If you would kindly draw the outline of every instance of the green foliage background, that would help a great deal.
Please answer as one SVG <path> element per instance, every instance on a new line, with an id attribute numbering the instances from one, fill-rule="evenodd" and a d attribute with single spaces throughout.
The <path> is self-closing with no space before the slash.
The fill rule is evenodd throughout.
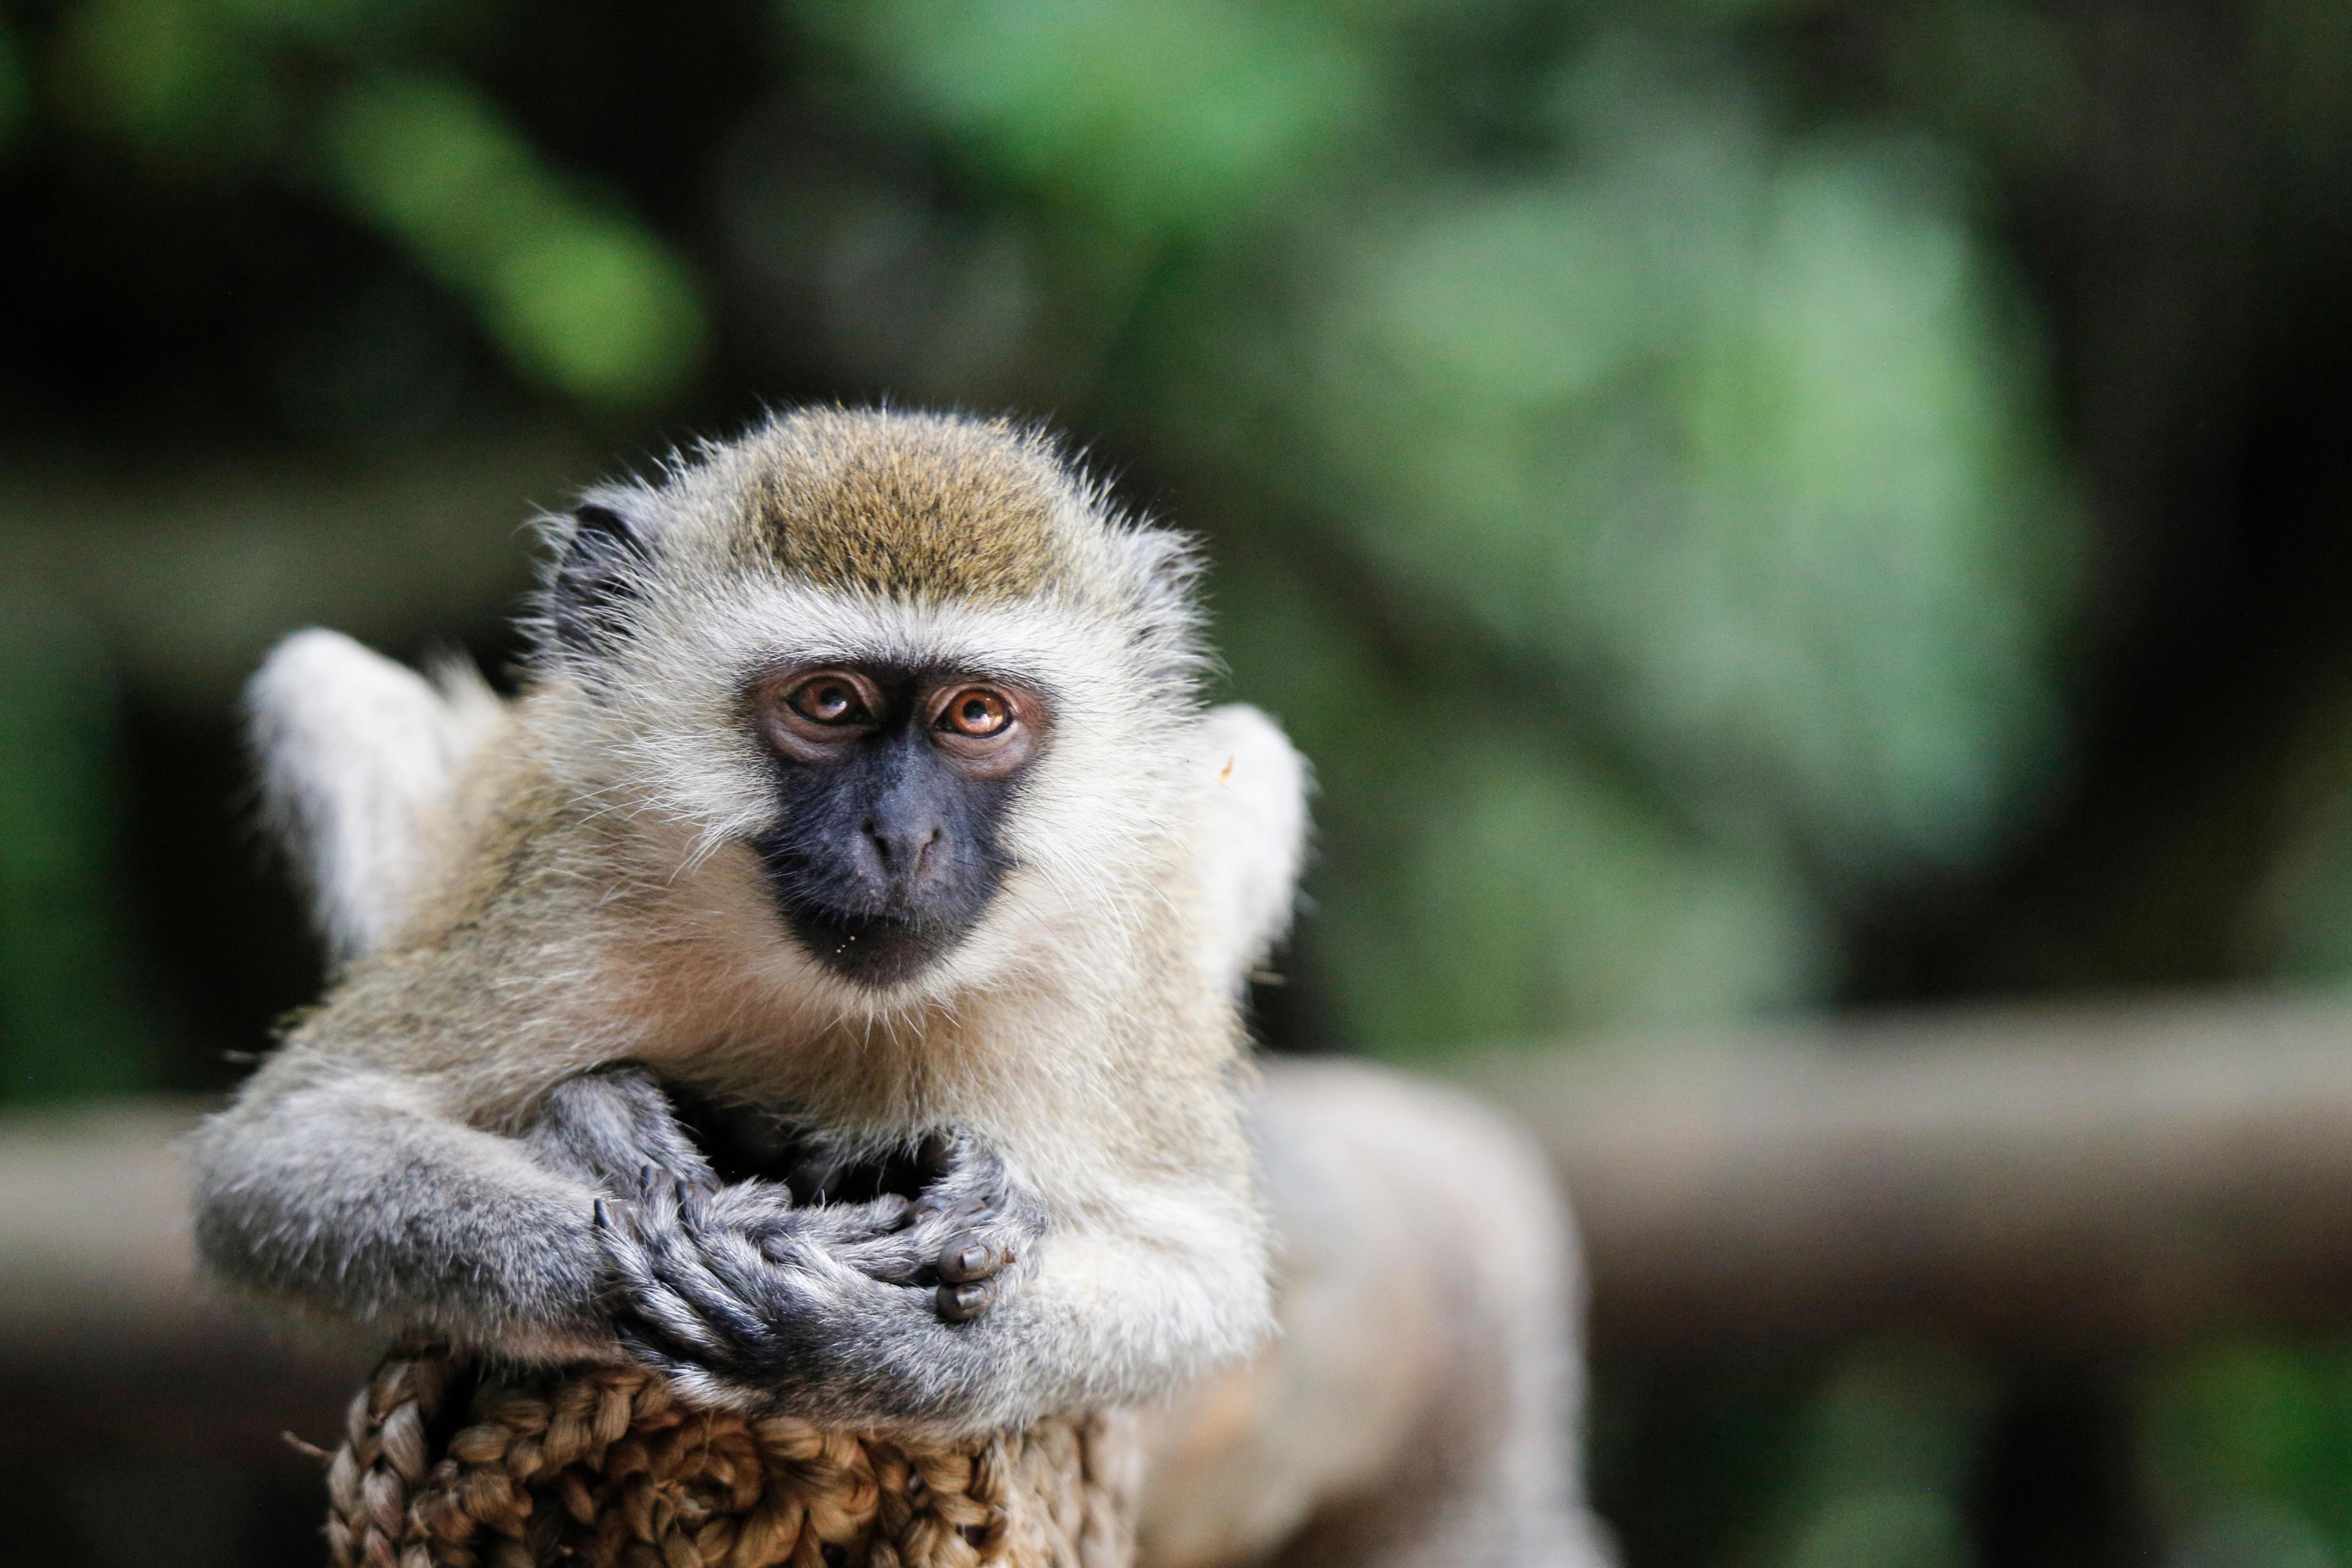
<path id="1" fill-rule="evenodd" d="M 2352 241 L 2352 14 L 2326 0 L 2032 4 L 2012 0 L 749 0 L 682 11 L 513 0 L 0 0 L 0 1096 L 29 1100 L 223 1081 L 209 1052 L 244 1048 L 309 985 L 282 899 L 231 850 L 227 691 L 269 637 L 315 617 L 405 650 L 455 637 L 493 658 L 523 564 L 514 521 L 611 460 L 749 417 L 761 399 L 877 396 L 1048 416 L 1208 544 L 1230 689 L 1279 715 L 1319 768 L 1314 907 L 1265 1014 L 1276 1036 L 1411 1058 L 1473 1044 L 1674 1029 L 1851 1003 L 2095 984 L 2343 977 L 2352 958 L 2344 595 L 2340 268 Z M 1800 1368 L 1603 1373 L 1602 1484 L 1635 1563 L 1928 1563 L 2073 1559 L 2306 1564 L 2352 1558 L 2352 1391 L 2339 1347 L 2252 1340 L 2080 1376 L 2119 1447 L 2085 1502 L 2011 1505 L 1994 1482 L 2047 1375 L 1914 1345 L 1866 1345 Z"/>

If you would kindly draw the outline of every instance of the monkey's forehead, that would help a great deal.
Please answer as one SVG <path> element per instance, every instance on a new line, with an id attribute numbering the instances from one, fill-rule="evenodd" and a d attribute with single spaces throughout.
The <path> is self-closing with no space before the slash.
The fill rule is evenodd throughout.
<path id="1" fill-rule="evenodd" d="M 783 415 L 714 457 L 702 476 L 715 482 L 730 551 L 743 563 L 825 588 L 887 598 L 1001 603 L 1037 597 L 1070 583 L 1082 525 L 1096 521 L 1083 484 L 1043 436 L 1003 422 L 884 411 L 815 409 Z"/>

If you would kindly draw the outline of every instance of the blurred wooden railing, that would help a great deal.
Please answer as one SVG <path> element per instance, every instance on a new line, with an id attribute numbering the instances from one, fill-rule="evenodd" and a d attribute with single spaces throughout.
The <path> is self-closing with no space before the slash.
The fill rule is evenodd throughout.
<path id="1" fill-rule="evenodd" d="M 2050 1352 L 2168 1342 L 2217 1324 L 2352 1322 L 2352 1000 L 2263 997 L 1927 1015 L 1666 1047 L 1488 1057 L 1458 1064 L 1457 1073 L 1535 1127 L 1559 1158 L 1586 1236 L 1598 1342 L 1633 1348 L 1829 1338 L 1903 1327 Z"/>
<path id="2" fill-rule="evenodd" d="M 1472 1056 L 1439 1065 L 1531 1124 L 1557 1154 L 1584 1228 L 1601 1347 L 1655 1350 L 1823 1340 L 1897 1328 L 2052 1352 L 2163 1343 L 2218 1324 L 2352 1322 L 2352 1003 L 2310 998 L 2232 998 L 1879 1019 L 1826 1029 Z M 193 1284 L 183 1175 L 172 1144 L 200 1110 L 194 1103 L 144 1103 L 0 1119 L 0 1448 L 229 1456 L 284 1425 L 323 1442 L 373 1347 L 322 1332 L 293 1338 L 213 1300 Z"/>

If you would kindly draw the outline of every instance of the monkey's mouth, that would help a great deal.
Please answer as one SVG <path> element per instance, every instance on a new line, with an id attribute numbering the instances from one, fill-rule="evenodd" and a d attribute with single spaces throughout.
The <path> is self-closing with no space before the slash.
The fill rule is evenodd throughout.
<path id="1" fill-rule="evenodd" d="M 771 895 L 790 933 L 815 960 L 839 976 L 877 991 L 905 984 L 954 949 L 977 925 L 997 892 L 1002 869 L 985 859 L 961 868 L 962 874 L 909 879 L 876 879 L 842 865 L 837 857 L 813 855 L 781 836 L 754 844 L 767 872 Z"/>
<path id="2" fill-rule="evenodd" d="M 785 907 L 783 913 L 793 934 L 813 957 L 839 975 L 877 989 L 908 982 L 959 943 L 969 928 L 965 923 L 950 923 L 884 914 L 854 914 L 804 905 Z"/>

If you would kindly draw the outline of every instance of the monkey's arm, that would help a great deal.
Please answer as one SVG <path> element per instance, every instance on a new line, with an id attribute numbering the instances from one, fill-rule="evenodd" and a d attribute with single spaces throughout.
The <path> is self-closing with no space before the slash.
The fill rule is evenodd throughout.
<path id="1" fill-rule="evenodd" d="M 1153 1400 L 1195 1377 L 1249 1355 L 1273 1331 L 1268 1249 L 1263 1219 L 1251 1200 L 1205 1184 L 1132 1188 L 1115 1215 L 1057 1233 L 1040 1250 L 1037 1274 L 1007 1295 L 997 1314 L 981 1321 L 964 1348 L 972 1361 L 1035 1393 L 1034 1411 L 1138 1404 Z"/>
<path id="2" fill-rule="evenodd" d="M 522 1137 L 507 1137 L 463 1125 L 437 1103 L 426 1080 L 324 1060 L 297 1044 L 259 1072 L 230 1110 L 206 1122 L 193 1140 L 198 1246 L 210 1270 L 230 1282 L 392 1332 L 424 1330 L 526 1358 L 614 1353 L 615 1346 L 600 1299 L 610 1274 L 593 1215 L 599 1197 L 635 1194 L 634 1172 L 649 1165 L 678 1182 L 707 1186 L 712 1178 L 647 1080 L 627 1074 L 597 1074 L 559 1087 Z"/>
<path id="3" fill-rule="evenodd" d="M 1203 1176 L 1125 1172 L 1108 1198 L 1074 1209 L 1066 1205 L 1048 1225 L 1029 1217 L 1027 1238 L 1019 1225 L 1045 1205 L 1025 1194 L 1017 1171 L 997 1178 L 981 1224 L 965 1234 L 1011 1252 L 1014 1264 L 999 1279 L 986 1282 L 987 1310 L 968 1321 L 915 1336 L 897 1373 L 919 1399 L 950 1409 L 971 1426 L 1021 1423 L 1056 1410 L 1128 1405 L 1158 1398 L 1193 1377 L 1245 1356 L 1262 1342 L 1273 1326 L 1266 1226 L 1254 1195 Z M 958 1246 L 952 1235 L 940 1251 L 951 1256 Z"/>

